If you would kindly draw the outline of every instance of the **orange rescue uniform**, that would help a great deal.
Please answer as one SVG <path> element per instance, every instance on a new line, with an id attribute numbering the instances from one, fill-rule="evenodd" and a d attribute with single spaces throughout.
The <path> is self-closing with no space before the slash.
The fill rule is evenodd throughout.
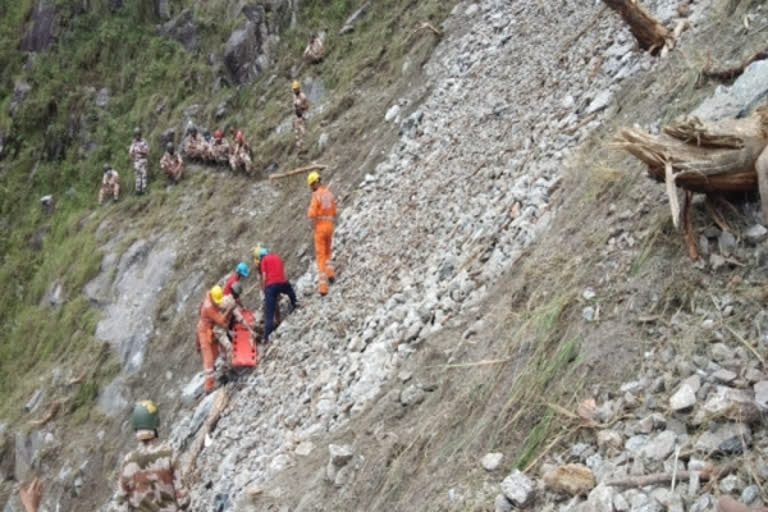
<path id="1" fill-rule="evenodd" d="M 214 337 L 213 329 L 215 324 L 226 328 L 229 321 L 229 312 L 222 312 L 212 299 L 209 291 L 201 305 L 199 319 L 197 326 L 197 335 L 203 362 L 205 380 L 204 387 L 205 393 L 210 391 L 215 387 L 214 372 L 214 363 L 219 354 L 220 347 L 218 342 Z"/>
<path id="2" fill-rule="evenodd" d="M 336 201 L 330 190 L 323 185 L 319 185 L 313 192 L 307 216 L 314 221 L 314 238 L 316 258 L 318 273 L 318 293 L 325 295 L 328 291 L 329 279 L 334 279 L 334 269 L 331 261 L 332 247 L 333 220 L 337 212 Z"/>

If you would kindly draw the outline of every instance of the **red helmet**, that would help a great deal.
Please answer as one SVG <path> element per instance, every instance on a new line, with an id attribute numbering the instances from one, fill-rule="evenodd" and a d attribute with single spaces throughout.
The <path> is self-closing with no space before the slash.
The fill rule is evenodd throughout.
<path id="1" fill-rule="evenodd" d="M 237 131 L 235 134 L 235 141 L 240 142 L 238 143 L 243 143 L 244 141 L 243 133 L 241 131 Z"/>
<path id="2" fill-rule="evenodd" d="M 223 134 L 221 130 L 217 129 L 216 131 L 215 129 L 214 135 L 213 133 L 215 139 L 221 139 L 223 136 Z"/>

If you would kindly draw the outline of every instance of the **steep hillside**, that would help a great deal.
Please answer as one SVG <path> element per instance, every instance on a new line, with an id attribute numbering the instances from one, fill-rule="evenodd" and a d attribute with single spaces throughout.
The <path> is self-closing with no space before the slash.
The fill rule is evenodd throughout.
<path id="1" fill-rule="evenodd" d="M 670 54 L 660 59 L 640 50 L 620 18 L 605 8 L 580 2 L 321 1 L 317 2 L 135 1 L 75 3 L 39 0 L 0 6 L 0 179 L 2 187 L 0 274 L 7 288 L 0 298 L 0 448 L 1 504 L 15 512 L 14 483 L 40 474 L 48 483 L 44 510 L 107 509 L 121 456 L 134 444 L 127 419 L 133 401 L 150 396 L 162 407 L 162 436 L 170 439 L 186 467 L 190 447 L 217 395 L 201 396 L 200 359 L 194 349 L 194 326 L 202 294 L 260 241 L 281 254 L 304 305 L 285 319 L 255 373 L 223 385 L 230 402 L 186 479 L 196 510 L 506 510 L 530 484 L 525 505 L 531 510 L 710 510 L 721 492 L 756 505 L 762 500 L 766 438 L 759 419 L 733 416 L 733 401 L 755 402 L 753 386 L 764 381 L 764 243 L 754 202 L 719 208 L 731 231 L 716 229 L 703 202 L 696 203 L 694 219 L 706 259 L 691 263 L 671 222 L 663 188 L 648 181 L 639 163 L 605 148 L 618 126 L 636 124 L 651 130 L 707 100 L 707 115 L 732 116 L 755 107 L 765 95 L 764 72 L 758 64 L 731 88 L 700 76 L 705 66 L 744 58 L 761 48 L 767 13 L 753 1 L 645 2 L 666 25 L 689 24 Z M 167 186 L 154 168 L 148 196 L 132 197 L 127 147 L 134 125 L 144 128 L 156 164 L 163 141 L 178 140 L 189 122 L 207 128 L 243 128 L 253 145 L 258 176 L 233 175 L 224 169 L 192 164 L 180 186 Z M 328 297 L 316 296 L 311 230 L 304 216 L 309 194 L 302 176 L 270 181 L 266 175 L 313 162 L 329 165 L 323 175 L 340 202 L 334 245 L 339 278 Z M 731 467 L 728 485 L 660 487 L 628 492 L 605 484 L 613 479 L 678 468 L 683 471 L 711 461 Z M 542 475 L 567 462 L 581 462 L 601 485 L 574 499 L 553 491 Z M 311 101 L 307 154 L 297 155 L 292 147 L 290 79 L 299 78 Z M 118 204 L 94 208 L 102 162 L 111 161 L 121 171 L 124 192 Z M 299 59 L 307 33 L 325 31 L 328 57 L 312 67 Z M 722 453 L 704 442 L 725 429 L 742 429 L 742 449 Z M 573 411 L 588 397 L 596 400 L 595 424 L 583 425 Z M 670 396 L 694 386 L 694 403 L 680 410 Z M 47 214 L 37 201 L 52 193 L 57 207 Z M 251 288 L 245 301 L 259 308 L 261 297 Z M 489 452 L 501 453 L 501 462 L 480 464 Z"/>

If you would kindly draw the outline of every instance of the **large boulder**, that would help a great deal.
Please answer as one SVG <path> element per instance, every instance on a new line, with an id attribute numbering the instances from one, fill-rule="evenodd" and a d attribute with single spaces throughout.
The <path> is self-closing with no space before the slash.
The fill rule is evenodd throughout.
<path id="1" fill-rule="evenodd" d="M 236 84 L 248 83 L 258 77 L 266 66 L 267 60 L 264 54 L 264 36 L 263 29 L 264 9 L 260 7 L 249 11 L 249 20 L 244 27 L 234 31 L 227 42 L 223 54 L 224 65 L 229 78 Z"/>
<path id="2" fill-rule="evenodd" d="M 188 8 L 183 10 L 179 15 L 161 26 L 161 33 L 179 42 L 188 52 L 193 53 L 197 52 L 199 48 L 199 39 L 197 31 L 197 27 L 192 10 Z"/>
<path id="3" fill-rule="evenodd" d="M 31 12 L 27 26 L 20 46 L 21 50 L 31 52 L 38 52 L 46 49 L 54 41 L 55 36 L 56 9 L 54 0 L 37 0 Z"/>

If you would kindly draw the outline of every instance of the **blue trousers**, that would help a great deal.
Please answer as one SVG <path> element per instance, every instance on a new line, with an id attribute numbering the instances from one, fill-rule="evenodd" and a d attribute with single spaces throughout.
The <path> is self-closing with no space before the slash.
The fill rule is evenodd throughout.
<path id="1" fill-rule="evenodd" d="M 264 307 L 265 321 L 265 326 L 264 343 L 269 343 L 269 337 L 274 328 L 274 314 L 276 305 L 280 294 L 284 294 L 288 295 L 292 306 L 295 307 L 297 303 L 295 293 L 290 283 L 286 281 L 282 283 L 277 283 L 267 286 L 265 290 L 265 303 Z"/>

